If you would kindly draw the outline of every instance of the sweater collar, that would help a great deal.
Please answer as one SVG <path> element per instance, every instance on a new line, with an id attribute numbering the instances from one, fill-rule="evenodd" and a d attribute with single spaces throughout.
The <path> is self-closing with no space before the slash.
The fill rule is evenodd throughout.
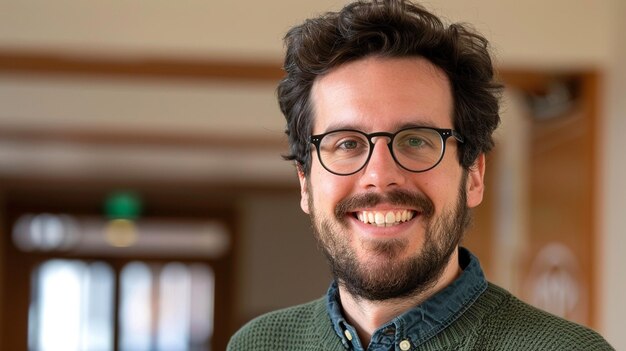
<path id="1" fill-rule="evenodd" d="M 346 349 L 351 349 L 356 351 L 369 350 L 413 350 L 420 345 L 447 327 L 463 313 L 486 289 L 488 284 L 485 278 L 478 259 L 465 248 L 459 248 L 459 262 L 463 271 L 459 277 L 451 284 L 419 305 L 392 320 L 375 331 L 372 337 L 369 347 L 365 348 L 361 345 L 354 327 L 349 324 L 343 315 L 338 288 L 336 281 L 331 284 L 327 294 L 327 309 L 335 332 Z"/>

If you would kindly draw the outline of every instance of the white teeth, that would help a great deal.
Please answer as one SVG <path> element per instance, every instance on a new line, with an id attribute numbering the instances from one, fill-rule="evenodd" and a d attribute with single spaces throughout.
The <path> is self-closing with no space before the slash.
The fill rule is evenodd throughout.
<path id="1" fill-rule="evenodd" d="M 395 218 L 395 214 L 392 212 L 388 212 L 385 216 L 385 222 L 388 223 L 394 223 L 396 222 Z"/>
<path id="2" fill-rule="evenodd" d="M 382 213 L 378 212 L 376 212 L 375 215 L 375 223 L 378 225 L 384 225 L 385 223 L 385 217 Z"/>
<path id="3" fill-rule="evenodd" d="M 403 210 L 401 211 L 378 212 L 376 211 L 362 211 L 357 213 L 357 218 L 361 221 L 365 223 L 371 224 L 382 227 L 396 225 L 409 220 L 414 217 L 414 211 L 408 210 Z"/>

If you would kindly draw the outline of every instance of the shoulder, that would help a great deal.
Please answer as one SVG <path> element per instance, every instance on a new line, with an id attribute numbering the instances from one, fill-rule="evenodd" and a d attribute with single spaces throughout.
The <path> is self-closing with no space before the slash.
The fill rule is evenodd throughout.
<path id="1" fill-rule="evenodd" d="M 319 345 L 323 330 L 331 328 L 327 315 L 324 298 L 307 303 L 271 312 L 258 317 L 250 321 L 234 334 L 229 342 L 227 350 L 231 351 L 258 350 L 278 350 L 288 348 L 294 350 L 315 350 L 310 345 Z"/>
<path id="2" fill-rule="evenodd" d="M 493 302 L 491 312 L 483 314 L 482 329 L 483 340 L 485 349 L 498 349 L 504 346 L 522 347 L 527 350 L 614 350 L 597 332 L 586 327 L 566 320 L 536 308 L 520 300 L 505 290 L 491 283 L 483 297 Z"/>

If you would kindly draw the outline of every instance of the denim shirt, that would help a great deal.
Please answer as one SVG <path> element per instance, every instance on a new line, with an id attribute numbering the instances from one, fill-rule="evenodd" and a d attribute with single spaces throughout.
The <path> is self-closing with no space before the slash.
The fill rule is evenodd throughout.
<path id="1" fill-rule="evenodd" d="M 466 249 L 459 248 L 459 260 L 463 273 L 451 284 L 419 305 L 400 315 L 378 329 L 373 334 L 369 345 L 366 350 L 360 342 L 355 328 L 349 324 L 343 315 L 337 283 L 333 281 L 327 293 L 327 309 L 335 331 L 346 349 L 357 351 L 387 351 L 391 350 L 398 351 L 413 350 L 444 329 L 457 319 L 487 288 L 488 284 L 485 278 L 477 258 Z"/>

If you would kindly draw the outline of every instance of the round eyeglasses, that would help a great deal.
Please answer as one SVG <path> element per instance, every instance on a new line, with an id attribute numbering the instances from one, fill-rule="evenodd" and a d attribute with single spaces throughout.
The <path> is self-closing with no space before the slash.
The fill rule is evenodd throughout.
<path id="1" fill-rule="evenodd" d="M 462 144 L 465 140 L 459 133 L 451 129 L 445 129 L 425 127 L 412 127 L 399 130 L 395 133 L 377 132 L 368 134 L 357 130 L 345 129 L 336 130 L 321 134 L 311 136 L 310 142 L 316 147 L 319 160 L 323 167 L 331 173 L 344 176 L 351 175 L 363 169 L 370 159 L 375 145 L 373 139 L 382 137 L 389 139 L 387 145 L 393 158 L 398 165 L 404 169 L 413 172 L 426 172 L 439 164 L 445 152 L 446 139 L 452 137 Z"/>

